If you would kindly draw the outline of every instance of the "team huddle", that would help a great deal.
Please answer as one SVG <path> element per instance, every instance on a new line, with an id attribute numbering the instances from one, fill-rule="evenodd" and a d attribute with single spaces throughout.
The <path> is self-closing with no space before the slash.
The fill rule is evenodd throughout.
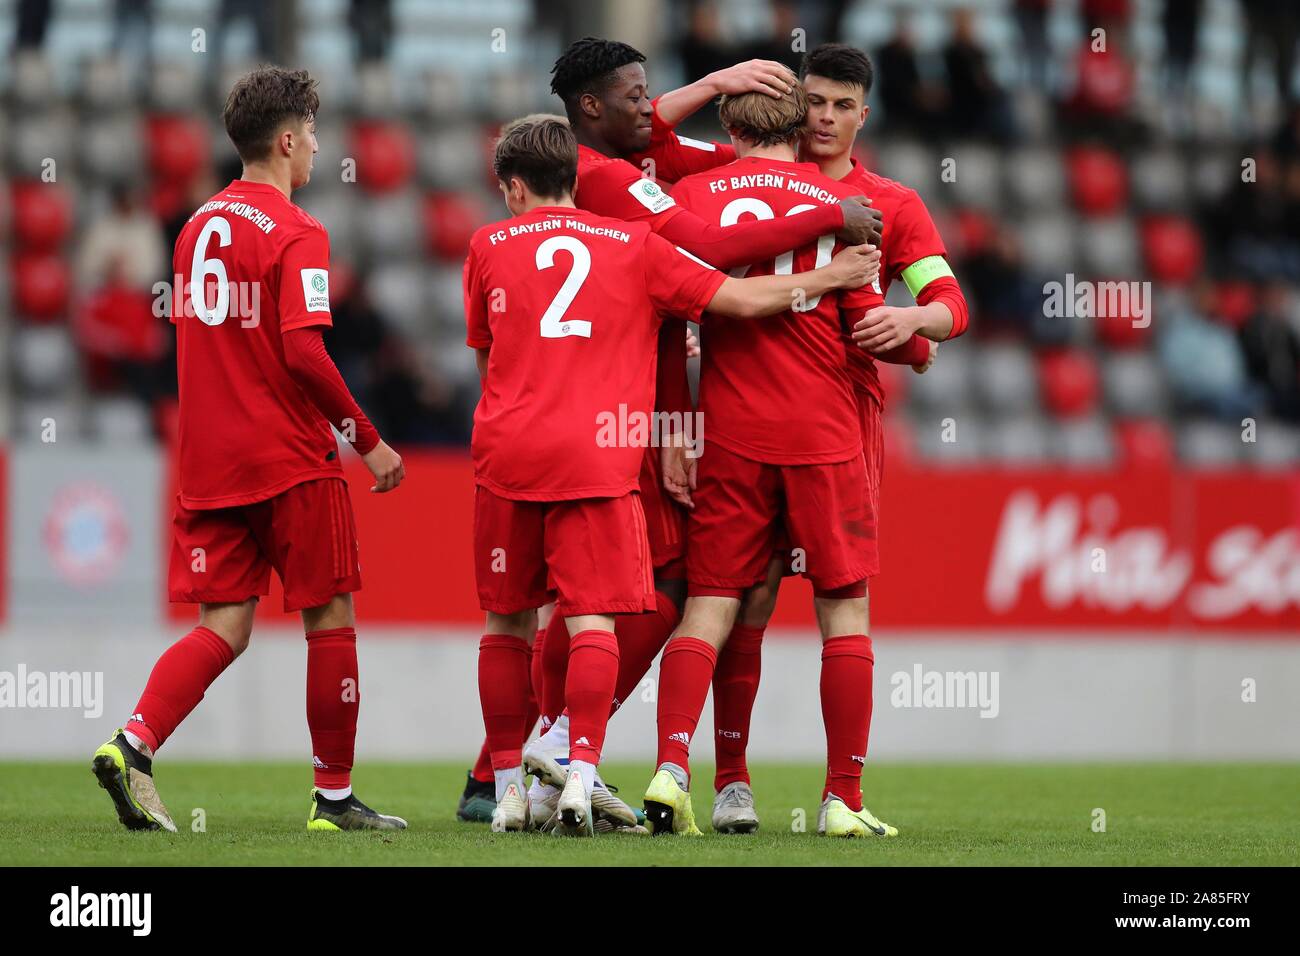
<path id="1" fill-rule="evenodd" d="M 873 76 L 864 53 L 833 43 L 807 54 L 799 78 L 778 64 L 753 60 L 650 100 L 641 53 L 621 42 L 583 38 L 556 61 L 552 85 L 567 115 L 529 115 L 506 126 L 495 148 L 494 169 L 511 218 L 475 232 L 464 266 L 465 321 L 484 389 L 474 417 L 474 566 L 485 622 L 477 672 L 486 738 L 457 813 L 506 832 L 699 834 L 691 801 L 690 746 L 712 686 L 717 764 L 712 824 L 721 833 L 758 829 L 746 758 L 764 631 L 784 575 L 809 578 L 823 643 L 820 689 L 828 763 L 817 830 L 831 836 L 897 835 L 863 805 L 862 781 L 871 715 L 873 653 L 868 624 L 867 579 L 878 572 L 882 394 L 875 361 L 929 368 L 941 341 L 964 332 L 968 311 L 928 212 L 914 191 L 866 171 L 850 156 Z M 93 770 L 129 829 L 175 829 L 154 784 L 152 756 L 245 646 L 272 568 L 284 583 L 285 609 L 301 611 L 307 640 L 307 712 L 315 775 L 309 830 L 404 829 L 405 820 L 371 810 L 351 792 L 351 774 L 359 695 L 352 593 L 360 588 L 356 534 L 331 425 L 364 459 L 381 494 L 398 487 L 406 472 L 349 393 L 320 340 L 329 319 L 327 232 L 288 199 L 310 176 L 318 95 L 308 74 L 267 68 L 245 76 L 228 97 L 224 118 L 245 173 L 196 211 L 176 243 L 174 273 L 190 278 L 175 295 L 181 410 L 179 487 L 169 585 L 172 601 L 200 603 L 200 624 L 161 656 L 128 723 L 94 755 Z M 639 812 L 614 795 L 598 774 L 608 722 L 659 658 L 657 761 Z M 680 138 L 674 126 L 721 94 L 719 117 L 732 145 Z M 259 283 L 261 308 L 254 320 L 228 314 L 234 282 Z M 652 438 L 602 427 L 613 416 L 657 423 Z M 903 279 L 917 306 L 893 309 L 883 303 L 891 281 Z M 698 408 L 686 377 L 688 352 L 700 354 Z M 685 424 L 706 423 L 707 445 Z M 686 330 L 699 323 L 699 350 Z"/>

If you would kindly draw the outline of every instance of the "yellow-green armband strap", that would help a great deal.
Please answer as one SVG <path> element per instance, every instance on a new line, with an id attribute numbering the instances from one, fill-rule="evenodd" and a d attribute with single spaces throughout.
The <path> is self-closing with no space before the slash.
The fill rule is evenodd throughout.
<path id="1" fill-rule="evenodd" d="M 903 270 L 902 277 L 914 299 L 922 289 L 936 279 L 943 277 L 953 277 L 953 273 L 947 261 L 942 256 L 935 255 L 922 258 Z"/>

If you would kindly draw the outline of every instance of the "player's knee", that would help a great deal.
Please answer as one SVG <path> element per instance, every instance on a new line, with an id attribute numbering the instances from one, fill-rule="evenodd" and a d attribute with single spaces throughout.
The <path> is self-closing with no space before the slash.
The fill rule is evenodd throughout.
<path id="1" fill-rule="evenodd" d="M 674 606 L 679 617 L 683 614 L 687 595 L 687 585 L 685 580 L 679 578 L 663 579 L 656 577 L 655 582 L 655 589 L 670 600 Z"/>
<path id="2" fill-rule="evenodd" d="M 765 582 L 748 590 L 744 596 L 738 618 L 739 623 L 747 627 L 765 628 L 774 611 L 778 594 L 778 587 Z"/>
<path id="3" fill-rule="evenodd" d="M 485 627 L 485 633 L 510 635 L 522 638 L 531 644 L 536 635 L 537 625 L 537 612 L 534 608 L 522 611 L 506 614 L 494 612 L 487 612 Z"/>

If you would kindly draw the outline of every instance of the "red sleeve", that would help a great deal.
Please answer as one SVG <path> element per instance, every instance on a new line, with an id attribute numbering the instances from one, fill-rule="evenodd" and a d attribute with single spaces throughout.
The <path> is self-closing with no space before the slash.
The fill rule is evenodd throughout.
<path id="1" fill-rule="evenodd" d="M 479 257 L 472 243 L 463 268 L 463 289 L 464 309 L 467 325 L 467 345 L 473 348 L 488 348 L 493 344 L 488 313 L 488 303 L 482 289 Z"/>
<path id="2" fill-rule="evenodd" d="M 914 333 L 908 341 L 901 345 L 880 353 L 871 353 L 871 357 L 878 361 L 893 364 L 914 366 L 924 364 L 929 358 L 932 341 Z"/>
<path id="3" fill-rule="evenodd" d="M 883 269 L 891 281 L 900 280 L 905 269 L 920 260 L 930 256 L 947 256 L 946 250 L 941 237 L 926 206 L 917 193 L 909 190 L 890 219 L 884 223 L 885 232 L 882 238 L 884 262 Z"/>
<path id="4" fill-rule="evenodd" d="M 729 269 L 763 260 L 814 242 L 822 235 L 837 233 L 844 226 L 843 213 L 838 205 L 822 206 L 797 216 L 766 220 L 751 220 L 724 227 L 707 222 L 688 210 L 683 210 L 671 220 L 662 225 L 651 223 L 658 235 L 720 269 Z"/>
<path id="5" fill-rule="evenodd" d="M 354 449 L 363 456 L 379 444 L 378 432 L 356 402 L 326 350 L 320 327 L 295 329 L 282 333 L 286 364 L 291 376 L 312 402 L 336 429 L 346 437 L 351 434 Z"/>
<path id="6" fill-rule="evenodd" d="M 323 229 L 310 229 L 290 240 L 281 253 L 278 305 L 281 332 L 313 326 L 332 326 L 329 302 L 328 276 L 329 258 L 328 236 Z"/>
<path id="7" fill-rule="evenodd" d="M 929 283 L 918 293 L 917 300 L 918 305 L 925 305 L 936 301 L 941 302 L 948 307 L 953 317 L 953 326 L 947 338 L 952 339 L 962 334 L 969 326 L 969 312 L 967 303 L 955 278 L 944 276 Z"/>
<path id="8" fill-rule="evenodd" d="M 696 140 L 678 135 L 673 127 L 664 122 L 658 111 L 658 97 L 654 101 L 650 144 L 646 151 L 634 155 L 633 161 L 644 170 L 648 159 L 653 165 L 653 175 L 664 182 L 673 183 L 686 176 L 732 162 L 737 158 L 735 149 L 729 144 Z"/>
<path id="9" fill-rule="evenodd" d="M 580 171 L 574 202 L 582 208 L 600 215 L 632 222 L 646 222 L 657 231 L 683 211 L 653 178 L 643 177 L 631 162 L 621 161 L 604 162 L 586 171 Z"/>
<path id="10" fill-rule="evenodd" d="M 693 410 L 687 371 L 686 340 L 687 326 L 685 321 L 674 317 L 664 316 L 659 335 L 655 410 L 663 412 L 687 414 Z"/>
<path id="11" fill-rule="evenodd" d="M 727 277 L 724 273 L 693 260 L 657 234 L 651 234 L 646 237 L 643 258 L 646 287 L 657 311 L 683 320 L 698 321 L 700 316 Z M 684 332 L 681 346 L 684 354 Z"/>

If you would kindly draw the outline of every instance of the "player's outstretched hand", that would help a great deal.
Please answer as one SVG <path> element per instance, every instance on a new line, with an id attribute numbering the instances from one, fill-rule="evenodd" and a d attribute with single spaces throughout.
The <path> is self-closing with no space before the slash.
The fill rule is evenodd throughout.
<path id="1" fill-rule="evenodd" d="M 877 248 L 881 246 L 883 223 L 883 217 L 881 211 L 870 206 L 870 201 L 862 196 L 854 196 L 841 200 L 840 205 L 843 212 L 844 226 L 838 234 L 839 238 L 851 244 L 869 244 Z"/>
<path id="2" fill-rule="evenodd" d="M 694 508 L 691 492 L 696 488 L 696 470 L 697 460 L 688 456 L 685 447 L 667 444 L 660 447 L 661 472 L 663 484 L 670 497 L 689 510 Z"/>
<path id="3" fill-rule="evenodd" d="M 373 493 L 384 493 L 395 489 L 405 477 L 404 465 L 400 456 L 382 440 L 370 451 L 361 458 L 376 480 L 376 484 L 369 489 Z"/>
<path id="4" fill-rule="evenodd" d="M 701 353 L 699 338 L 692 332 L 688 325 L 686 337 L 686 353 L 688 358 L 694 358 L 699 357 Z"/>
<path id="5" fill-rule="evenodd" d="M 908 341 L 920 325 L 917 308 L 881 306 L 870 310 L 854 325 L 853 338 L 858 346 L 875 354 L 902 345 Z"/>
<path id="6" fill-rule="evenodd" d="M 939 343 L 934 341 L 927 340 L 930 346 L 927 360 L 921 364 L 912 366 L 912 370 L 917 374 L 923 374 L 933 366 L 936 360 L 939 347 Z"/>
<path id="7" fill-rule="evenodd" d="M 867 245 L 857 245 L 844 248 L 836 254 L 827 268 L 832 271 L 832 277 L 838 288 L 853 289 L 859 288 L 875 280 L 879 273 L 880 253 L 877 248 Z"/>
<path id="8" fill-rule="evenodd" d="M 779 62 L 760 59 L 752 59 L 715 72 L 708 77 L 718 94 L 738 95 L 750 92 L 761 92 L 778 99 L 791 91 L 797 79 L 790 69 Z"/>

